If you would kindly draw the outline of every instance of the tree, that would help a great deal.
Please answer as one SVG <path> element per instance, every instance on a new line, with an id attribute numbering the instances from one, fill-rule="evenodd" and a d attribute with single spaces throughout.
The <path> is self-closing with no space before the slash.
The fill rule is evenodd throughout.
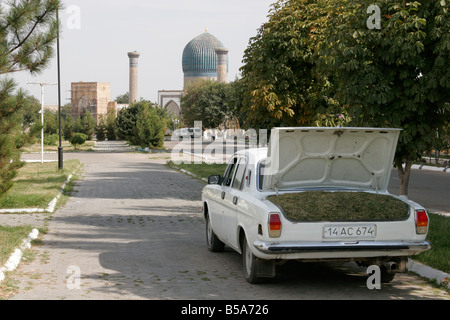
<path id="1" fill-rule="evenodd" d="M 164 125 L 158 113 L 158 110 L 155 108 L 156 104 L 144 100 L 132 104 L 127 108 L 121 109 L 115 121 L 116 124 L 117 134 L 119 138 L 129 141 L 134 145 L 138 145 L 142 147 L 148 147 L 157 148 L 162 147 L 164 138 Z"/>
<path id="2" fill-rule="evenodd" d="M 23 105 L 21 109 L 21 113 L 23 114 L 22 127 L 19 134 L 17 136 L 16 143 L 16 147 L 20 148 L 21 145 L 30 144 L 34 143 L 36 140 L 36 136 L 40 135 L 40 131 L 42 126 L 40 116 L 41 104 L 39 100 L 34 97 L 30 95 L 26 95 L 23 100 Z"/>
<path id="3" fill-rule="evenodd" d="M 423 0 L 411 2 L 402 1 L 377 1 L 380 14 L 380 28 L 370 29 L 367 19 L 372 19 L 367 12 L 372 2 L 339 0 L 331 2 L 321 1 L 330 13 L 327 27 L 324 31 L 324 36 L 327 40 L 321 43 L 319 64 L 335 78 L 336 97 L 341 103 L 346 105 L 353 119 L 353 125 L 361 125 L 402 128 L 395 160 L 401 182 L 400 194 L 407 195 L 409 178 L 413 161 L 421 157 L 424 151 L 433 145 L 437 137 L 444 136 L 443 131 L 449 119 L 450 111 L 448 106 L 450 90 L 450 20 L 448 14 L 448 5 L 446 1 L 437 1 Z"/>
<path id="4" fill-rule="evenodd" d="M 116 112 L 114 109 L 109 109 L 106 116 L 105 126 L 106 132 L 106 138 L 111 141 L 117 139 L 116 128 L 115 126 Z"/>
<path id="5" fill-rule="evenodd" d="M 62 134 L 64 139 L 68 140 L 73 134 L 73 127 L 72 129 L 73 123 L 73 118 L 71 114 L 71 108 L 70 103 L 65 104 L 67 105 L 62 106 L 61 111 L 58 115 L 61 116 Z M 56 119 L 59 121 L 59 118 Z"/>
<path id="6" fill-rule="evenodd" d="M 107 133 L 106 124 L 106 116 L 102 114 L 102 115 L 99 116 L 96 127 L 95 132 L 96 130 L 96 135 L 97 141 L 102 141 L 106 140 L 106 131 Z"/>
<path id="7" fill-rule="evenodd" d="M 331 96 L 332 84 L 322 72 L 315 72 L 318 37 L 318 32 L 322 26 L 324 17 L 328 13 L 319 8 L 315 1 L 296 1 L 282 0 L 274 4 L 269 16 L 269 21 L 261 26 L 256 36 L 250 39 L 249 45 L 244 55 L 242 71 L 242 82 L 247 88 L 243 101 L 244 107 L 241 111 L 247 114 L 249 125 L 262 127 L 311 125 L 315 119 L 318 108 L 327 109 L 326 96 Z"/>
<path id="8" fill-rule="evenodd" d="M 27 95 L 25 101 L 24 100 L 23 117 L 23 125 L 26 126 L 30 126 L 41 122 L 40 116 L 41 106 L 41 102 L 33 96 L 29 95 Z"/>
<path id="9" fill-rule="evenodd" d="M 216 128 L 225 120 L 226 116 L 230 116 L 232 112 L 229 104 L 230 100 L 230 84 L 224 83 L 220 83 L 216 81 L 207 80 L 192 82 L 186 89 L 184 94 L 181 99 L 181 103 L 183 107 L 183 122 L 189 126 L 193 126 L 195 121 L 202 121 L 203 127 L 208 128 Z"/>
<path id="10" fill-rule="evenodd" d="M 45 109 L 44 112 L 44 134 L 56 134 L 58 130 L 58 129 L 57 120 L 58 122 L 57 116 L 55 113 L 48 109 Z"/>
<path id="11" fill-rule="evenodd" d="M 88 140 L 92 140 L 94 135 L 96 126 L 96 122 L 95 120 L 89 111 L 85 111 L 87 112 L 82 116 L 78 116 L 76 121 L 72 123 L 72 132 L 75 133 L 82 133 L 86 135 Z"/>
<path id="12" fill-rule="evenodd" d="M 72 136 L 75 133 L 83 133 L 83 129 L 82 118 L 79 116 L 78 115 L 76 121 L 73 122 L 72 127 Z"/>
<path id="13" fill-rule="evenodd" d="M 129 102 L 129 94 L 128 92 L 124 94 L 118 96 L 115 101 L 119 104 L 128 104 Z"/>
<path id="14" fill-rule="evenodd" d="M 116 140 L 116 136 L 115 119 L 116 117 L 115 112 L 117 112 L 113 109 L 109 109 L 111 110 L 108 110 L 107 114 L 103 114 L 99 116 L 99 118 L 97 122 L 96 131 L 96 136 L 97 140 L 102 141 L 107 139 L 111 141 L 112 140 Z"/>
<path id="15" fill-rule="evenodd" d="M 129 141 L 134 144 L 135 129 L 138 116 L 141 110 L 147 102 L 135 102 L 128 107 L 120 110 L 115 120 L 117 131 L 118 138 Z"/>
<path id="16" fill-rule="evenodd" d="M 162 120 L 158 114 L 156 108 L 147 106 L 145 106 L 140 112 L 137 119 L 136 124 L 136 136 L 138 144 L 143 148 L 149 147 L 152 149 L 156 149 L 164 147 L 164 124 Z"/>
<path id="17" fill-rule="evenodd" d="M 59 0 L 37 0 L 33 1 L 18 0 L 0 4 L 0 75 L 5 75 L 21 71 L 26 71 L 35 74 L 43 70 L 49 62 L 53 54 L 53 45 L 58 33 L 58 24 L 55 17 L 60 4 Z M 15 95 L 16 86 L 13 80 L 7 79 L 0 79 L 0 194 L 4 193 L 11 187 L 16 171 L 21 165 L 18 147 L 34 134 L 36 134 L 36 130 L 31 130 L 24 139 L 21 123 L 23 123 L 23 109 L 25 105 L 26 95 L 20 89 Z"/>
<path id="18" fill-rule="evenodd" d="M 64 139 L 68 140 L 69 139 L 73 136 L 74 132 L 73 130 L 74 122 L 72 116 L 69 116 L 65 118 L 63 124 L 63 133 Z"/>
<path id="19" fill-rule="evenodd" d="M 406 196 L 412 162 L 426 150 L 435 145 L 449 119 L 450 67 L 449 63 L 450 41 L 448 6 L 446 1 L 421 0 L 417 1 L 380 0 L 375 7 L 370 0 L 279 0 L 273 7 L 268 22 L 261 27 L 256 37 L 252 38 L 244 57 L 245 64 L 242 68 L 243 80 L 248 89 L 244 101 L 243 111 L 247 111 L 249 123 L 260 123 L 268 128 L 277 125 L 308 125 L 316 123 L 334 124 L 339 123 L 336 117 L 343 117 L 345 123 L 356 126 L 393 127 L 402 129 L 395 159 L 401 181 L 401 194 Z"/>
<path id="20" fill-rule="evenodd" d="M 88 138 L 86 139 L 91 140 L 92 140 L 95 132 L 96 122 L 92 115 L 89 111 L 86 111 L 86 112 L 82 118 L 82 128 L 83 128 L 81 132 L 85 134 Z"/>

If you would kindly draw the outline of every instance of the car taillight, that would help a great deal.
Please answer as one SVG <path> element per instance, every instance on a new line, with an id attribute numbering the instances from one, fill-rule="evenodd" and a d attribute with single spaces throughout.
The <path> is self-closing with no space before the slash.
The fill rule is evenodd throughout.
<path id="1" fill-rule="evenodd" d="M 282 226 L 280 215 L 277 213 L 273 214 L 272 212 L 269 216 L 269 221 L 268 225 L 269 229 L 269 236 L 272 238 L 278 238 L 281 236 L 281 232 Z"/>
<path id="2" fill-rule="evenodd" d="M 429 219 L 427 214 L 425 210 L 416 210 L 416 233 L 419 234 L 426 234 L 428 230 L 428 225 Z"/>

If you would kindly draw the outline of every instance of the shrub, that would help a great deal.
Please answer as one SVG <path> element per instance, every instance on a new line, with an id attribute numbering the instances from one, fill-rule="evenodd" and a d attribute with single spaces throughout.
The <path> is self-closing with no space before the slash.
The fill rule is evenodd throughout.
<path id="1" fill-rule="evenodd" d="M 158 114 L 158 111 L 151 102 L 143 100 L 132 104 L 127 108 L 122 109 L 115 120 L 117 130 L 117 134 L 120 139 L 126 140 L 131 142 L 131 144 L 143 147 L 149 147 L 153 149 L 163 147 L 164 143 L 164 122 Z"/>
<path id="2" fill-rule="evenodd" d="M 80 145 L 84 144 L 88 137 L 87 135 L 80 133 L 76 133 L 70 138 L 69 142 L 75 147 L 75 149 Z"/>
<path id="3" fill-rule="evenodd" d="M 137 144 L 144 148 L 147 147 L 154 149 L 162 148 L 164 144 L 164 125 L 161 119 L 158 115 L 155 108 L 144 108 L 140 113 L 136 122 L 136 130 Z"/>

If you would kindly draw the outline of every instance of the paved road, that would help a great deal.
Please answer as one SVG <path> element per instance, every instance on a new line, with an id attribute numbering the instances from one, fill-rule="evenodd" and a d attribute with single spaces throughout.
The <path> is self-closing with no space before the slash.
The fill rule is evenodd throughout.
<path id="1" fill-rule="evenodd" d="M 367 290 L 365 270 L 357 268 L 352 264 L 307 264 L 289 263 L 279 268 L 277 278 L 265 285 L 250 285 L 243 278 L 241 256 L 230 250 L 215 254 L 209 252 L 205 247 L 204 224 L 201 217 L 200 193 L 204 183 L 164 167 L 165 160 L 149 159 L 149 155 L 118 153 L 112 154 L 92 153 L 68 154 L 64 158 L 78 157 L 85 163 L 83 179 L 76 183 L 75 192 L 67 204 L 56 212 L 48 222 L 48 234 L 44 235 L 42 246 L 33 246 L 36 256 L 32 262 L 21 264 L 14 277 L 17 281 L 18 293 L 9 299 L 15 300 L 66 299 L 99 300 L 132 299 L 256 300 L 263 299 L 284 300 L 319 299 L 450 299 L 447 294 L 431 287 L 419 278 L 411 275 L 397 275 L 394 281 L 378 290 Z"/>
<path id="2" fill-rule="evenodd" d="M 450 172 L 440 172 L 423 169 L 421 170 L 416 169 L 412 171 L 409 187 L 408 197 L 426 207 L 429 211 L 445 213 L 450 215 Z M 396 169 L 393 169 L 391 176 L 389 191 L 394 194 L 398 194 L 399 190 L 399 182 L 400 182 Z"/>

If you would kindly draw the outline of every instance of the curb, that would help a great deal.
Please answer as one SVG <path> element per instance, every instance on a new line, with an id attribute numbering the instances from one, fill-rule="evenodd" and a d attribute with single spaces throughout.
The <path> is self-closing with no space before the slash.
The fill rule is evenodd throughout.
<path id="1" fill-rule="evenodd" d="M 208 182 L 208 180 L 204 178 L 201 178 L 190 172 L 184 169 L 177 167 L 176 168 L 176 169 L 183 173 L 184 173 L 193 177 L 201 180 L 205 182 Z"/>
<path id="2" fill-rule="evenodd" d="M 431 280 L 435 280 L 439 285 L 443 285 L 444 286 L 448 289 L 450 289 L 450 274 L 434 269 L 428 266 L 418 262 L 411 259 L 409 259 L 408 264 L 408 271 L 411 271 L 415 273 L 424 278 L 430 279 Z"/>
<path id="3" fill-rule="evenodd" d="M 449 168 L 443 167 L 438 167 L 423 165 L 412 165 L 411 169 L 422 170 L 435 171 L 437 172 L 450 173 L 450 170 L 446 170 Z"/>
<path id="4" fill-rule="evenodd" d="M 20 247 L 14 251 L 10 257 L 2 268 L 0 268 L 0 284 L 5 278 L 4 272 L 14 271 L 18 266 L 21 260 L 23 255 L 23 251 L 31 248 L 31 241 L 36 240 L 39 234 L 39 232 L 35 227 L 25 240 L 24 239 Z M 4 209 L 0 210 L 0 213 L 53 213 L 55 209 L 57 203 L 63 191 L 67 184 L 72 180 L 73 174 L 70 174 L 65 182 L 60 189 L 58 194 L 48 205 L 46 209 L 33 208 L 21 209 Z M 74 170 L 77 171 L 78 169 Z"/>
<path id="5" fill-rule="evenodd" d="M 173 166 L 168 166 L 175 170 L 181 172 L 190 176 L 194 178 L 199 179 L 204 182 L 208 182 L 208 180 L 204 178 L 199 177 L 196 175 L 186 170 L 179 167 L 175 164 L 171 165 Z"/>
<path id="6" fill-rule="evenodd" d="M 20 247 L 14 251 L 5 264 L 1 269 L 0 267 L 0 284 L 5 278 L 5 277 L 4 273 L 14 271 L 18 266 L 19 265 L 23 255 L 23 251 L 31 248 L 31 241 L 32 241 L 38 238 L 39 232 L 37 229 L 33 229 L 26 239 L 24 239 Z"/>

